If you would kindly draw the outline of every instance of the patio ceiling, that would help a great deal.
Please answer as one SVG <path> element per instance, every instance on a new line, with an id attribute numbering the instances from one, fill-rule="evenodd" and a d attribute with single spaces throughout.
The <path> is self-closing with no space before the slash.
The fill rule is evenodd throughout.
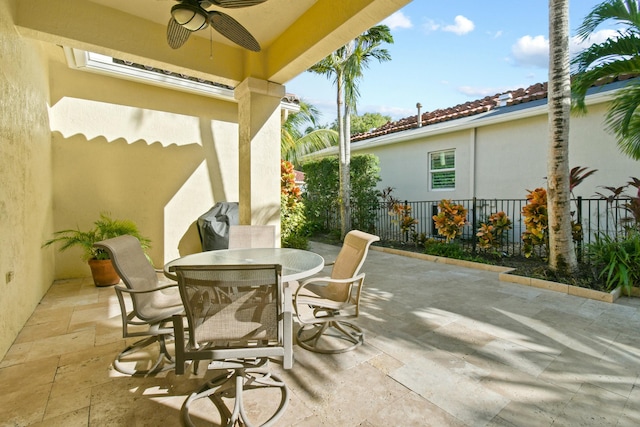
<path id="1" fill-rule="evenodd" d="M 283 84 L 304 71 L 325 56 L 410 2 L 409 0 L 270 0 L 255 6 L 239 9 L 216 9 L 233 17 L 249 30 L 261 45 L 261 52 L 253 52 L 240 48 L 217 33 L 208 29 L 197 32 L 181 47 L 175 50 L 167 46 L 166 29 L 171 7 L 177 3 L 173 0 L 67 0 L 63 2 L 48 0 L 21 0 L 17 3 L 16 18 L 17 27 L 22 35 L 54 44 L 95 52 L 117 58 L 217 82 L 234 87 L 247 78 L 251 77 Z"/>

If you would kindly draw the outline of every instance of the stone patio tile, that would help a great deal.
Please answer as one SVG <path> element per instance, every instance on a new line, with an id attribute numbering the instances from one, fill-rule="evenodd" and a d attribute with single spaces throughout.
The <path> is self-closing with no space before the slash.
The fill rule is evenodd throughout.
<path id="1" fill-rule="evenodd" d="M 567 349 L 542 372 L 539 377 L 542 380 L 553 383 L 577 392 L 586 383 L 619 395 L 626 401 L 630 394 L 637 378 L 637 374 L 615 364 L 607 364 L 602 362 L 600 357 L 595 357 L 580 351 Z"/>
<path id="2" fill-rule="evenodd" d="M 624 401 L 620 399 L 616 394 L 591 384 L 584 383 L 573 397 L 554 420 L 554 425 L 579 426 L 615 426 L 625 406 Z"/>
<path id="3" fill-rule="evenodd" d="M 464 427 L 466 424 L 426 399 L 411 391 L 410 393 L 396 401 L 391 403 L 386 407 L 371 414 L 367 419 L 367 424 L 359 424 L 362 425 L 369 425 L 373 427 L 384 427 L 398 425 L 409 427 L 413 426 L 418 427 L 428 426 Z"/>
<path id="4" fill-rule="evenodd" d="M 489 373 L 451 355 L 447 356 L 443 351 L 429 359 L 415 360 L 392 373 L 391 377 L 403 385 L 468 425 L 482 425 L 488 423 L 509 403 L 509 399 L 483 386 L 480 380 Z"/>

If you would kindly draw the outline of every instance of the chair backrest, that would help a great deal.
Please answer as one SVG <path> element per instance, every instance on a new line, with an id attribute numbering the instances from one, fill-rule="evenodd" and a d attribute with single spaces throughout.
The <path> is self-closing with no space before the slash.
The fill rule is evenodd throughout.
<path id="1" fill-rule="evenodd" d="M 94 246 L 105 250 L 109 253 L 114 268 L 127 288 L 134 290 L 151 290 L 157 288 L 159 284 L 158 278 L 155 270 L 146 256 L 137 238 L 130 235 L 123 235 L 117 237 L 101 241 L 94 244 Z M 157 315 L 157 311 L 153 308 L 155 300 L 160 297 L 158 292 L 151 292 L 142 294 L 131 294 L 134 307 L 134 310 L 140 318 L 145 319 L 153 317 Z"/>
<path id="2" fill-rule="evenodd" d="M 271 225 L 231 225 L 229 229 L 229 249 L 250 248 L 275 248 L 275 226 Z"/>
<path id="3" fill-rule="evenodd" d="M 280 265 L 266 265 L 255 264 L 247 265 L 177 266 L 171 268 L 177 274 L 179 287 L 188 323 L 190 344 L 194 349 L 206 344 L 216 347 L 244 348 L 249 346 L 255 350 L 261 347 L 282 346 L 284 341 L 283 311 L 284 307 Z"/>
<path id="4" fill-rule="evenodd" d="M 331 278 L 336 279 L 347 279 L 356 276 L 359 272 L 366 258 L 369 248 L 372 243 L 381 239 L 377 236 L 357 230 L 351 230 L 346 236 L 342 247 L 334 263 L 331 274 Z M 329 284 L 324 293 L 331 296 L 337 300 L 345 301 L 351 289 L 343 284 Z"/>

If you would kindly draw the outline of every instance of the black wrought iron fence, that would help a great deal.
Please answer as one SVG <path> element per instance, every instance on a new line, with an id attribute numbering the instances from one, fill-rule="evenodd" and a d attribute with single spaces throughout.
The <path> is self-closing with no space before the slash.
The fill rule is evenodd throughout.
<path id="1" fill-rule="evenodd" d="M 512 222 L 512 228 L 504 234 L 500 245 L 496 250 L 510 254 L 523 255 L 522 233 L 526 230 L 522 209 L 527 203 L 527 199 L 475 199 L 452 200 L 453 203 L 463 205 L 467 210 L 467 223 L 463 228 L 462 234 L 458 242 L 471 251 L 476 251 L 478 242 L 476 235 L 478 229 L 493 213 L 504 212 Z M 437 232 L 432 217 L 438 213 L 439 200 L 431 201 L 405 201 L 404 204 L 410 207 L 410 216 L 418 221 L 409 229 L 403 229 L 401 215 L 393 211 L 388 204 L 382 203 L 368 208 L 372 210 L 372 224 L 354 224 L 354 228 L 367 229 L 380 235 L 382 241 L 393 242 L 413 243 L 417 237 L 441 239 Z M 603 199 L 588 199 L 580 197 L 572 200 L 572 218 L 582 225 L 582 238 L 576 245 L 579 257 L 583 255 L 586 245 L 594 241 L 596 236 L 601 233 L 613 236 L 622 234 L 629 219 L 624 206 L 630 201 L 626 198 L 620 198 L 610 201 Z M 326 222 L 328 229 L 340 229 L 338 212 L 327 213 Z M 354 210 L 363 208 L 352 205 Z"/>

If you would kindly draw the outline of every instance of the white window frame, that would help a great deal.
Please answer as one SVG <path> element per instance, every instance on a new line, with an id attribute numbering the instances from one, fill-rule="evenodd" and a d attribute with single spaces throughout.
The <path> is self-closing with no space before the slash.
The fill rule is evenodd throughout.
<path id="1" fill-rule="evenodd" d="M 444 150 L 440 150 L 428 153 L 429 183 L 430 191 L 452 191 L 456 189 L 456 149 L 446 149 Z M 453 171 L 453 186 L 444 188 L 434 188 L 434 175 L 443 173 L 444 172 L 448 173 Z M 447 154 L 453 154 L 453 167 L 434 169 L 432 167 L 432 160 L 434 156 L 440 156 L 444 159 Z"/>

